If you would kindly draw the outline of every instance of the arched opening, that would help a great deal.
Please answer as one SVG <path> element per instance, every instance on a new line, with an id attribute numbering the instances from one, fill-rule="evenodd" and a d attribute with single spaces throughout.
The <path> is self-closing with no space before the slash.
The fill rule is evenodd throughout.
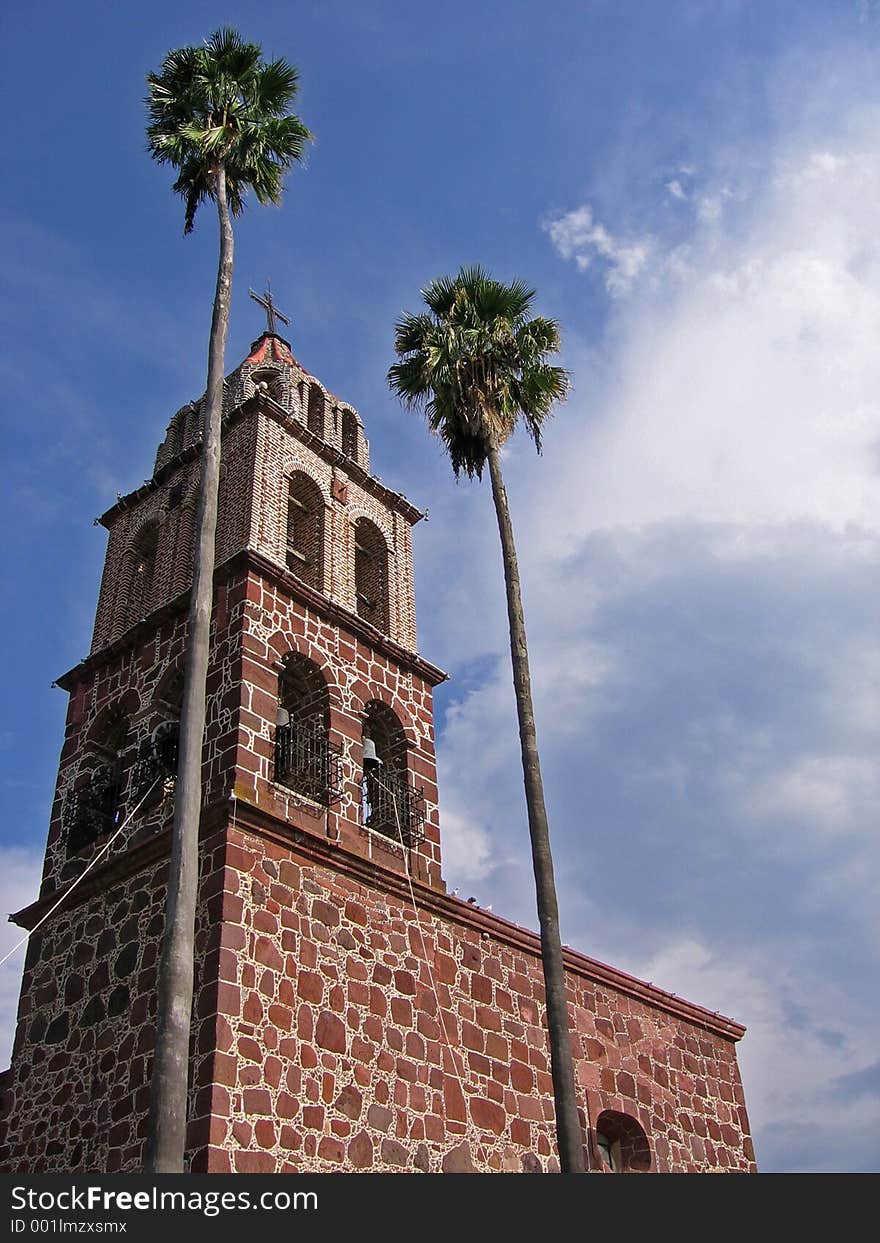
<path id="1" fill-rule="evenodd" d="M 288 656 L 279 680 L 279 700 L 275 738 L 275 781 L 313 800 L 326 805 L 340 797 L 340 777 L 341 751 L 329 742 L 329 722 L 330 700 L 327 685 L 318 667 L 306 657 L 295 653 Z"/>
<path id="2" fill-rule="evenodd" d="M 371 701 L 365 707 L 362 728 L 364 762 L 362 788 L 363 825 L 408 847 L 423 839 L 424 833 L 424 802 L 421 791 L 411 784 L 408 777 L 408 749 L 403 727 L 393 710 L 379 701 Z"/>
<path id="3" fill-rule="evenodd" d="M 288 483 L 287 532 L 286 537 L 286 560 L 288 568 L 301 580 L 321 592 L 323 588 L 324 502 L 319 486 L 303 472 L 293 472 Z"/>
<path id="4" fill-rule="evenodd" d="M 253 372 L 250 376 L 254 392 L 267 396 L 279 403 L 283 403 L 284 395 L 284 382 L 281 372 L 276 369 L 268 368 Z"/>
<path id="5" fill-rule="evenodd" d="M 596 1121 L 595 1136 L 598 1154 L 604 1166 L 616 1173 L 637 1172 L 649 1172 L 651 1167 L 651 1155 L 646 1133 L 636 1119 L 619 1111 L 607 1110 L 601 1113 Z"/>
<path id="6" fill-rule="evenodd" d="M 154 522 L 143 528 L 138 534 L 132 544 L 130 560 L 130 571 L 128 587 L 128 624 L 134 624 L 149 613 L 153 591 L 159 532 L 158 524 Z"/>
<path id="7" fill-rule="evenodd" d="M 181 711 L 184 685 L 184 672 L 182 668 L 173 666 L 164 673 L 158 683 L 152 699 L 153 707 L 164 715 L 166 713 L 178 718 Z"/>
<path id="8" fill-rule="evenodd" d="M 117 705 L 105 711 L 90 733 L 81 771 L 65 801 L 62 813 L 62 830 L 68 854 L 75 854 L 116 830 L 123 819 L 122 793 L 124 781 L 123 758 L 128 747 L 130 726 L 128 715 Z"/>
<path id="9" fill-rule="evenodd" d="M 309 430 L 325 440 L 324 413 L 325 404 L 323 392 L 317 385 L 313 384 L 309 387 L 307 414 L 307 425 Z"/>
<path id="10" fill-rule="evenodd" d="M 180 725 L 184 684 L 184 674 L 181 668 L 172 668 L 161 678 L 153 696 L 150 734 L 141 743 L 132 778 L 132 792 L 137 801 L 144 800 L 143 810 L 147 811 L 162 803 L 173 794 L 177 775 Z"/>
<path id="11" fill-rule="evenodd" d="M 349 410 L 342 410 L 342 425 L 341 446 L 343 454 L 356 463 L 358 462 L 358 425 L 355 415 Z"/>
<path id="12" fill-rule="evenodd" d="M 359 616 L 387 634 L 388 626 L 388 553 L 384 538 L 378 528 L 367 519 L 363 518 L 357 522 L 354 533 L 356 610 Z"/>

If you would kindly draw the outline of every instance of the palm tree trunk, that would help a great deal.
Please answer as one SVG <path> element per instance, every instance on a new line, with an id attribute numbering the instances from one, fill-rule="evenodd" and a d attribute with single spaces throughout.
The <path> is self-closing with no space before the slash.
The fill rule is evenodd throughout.
<path id="1" fill-rule="evenodd" d="M 558 1145 L 561 1173 L 585 1173 L 583 1136 L 578 1115 L 556 891 L 536 736 L 525 625 L 512 523 L 497 448 L 491 447 L 488 453 L 491 482 L 502 547 L 514 682 L 539 920 Z"/>
<path id="2" fill-rule="evenodd" d="M 210 338 L 202 465 L 180 731 L 178 768 L 164 938 L 159 971 L 157 1034 L 151 1085 L 150 1125 L 145 1171 L 149 1173 L 183 1173 L 186 1136 L 190 1029 L 193 997 L 194 936 L 199 860 L 198 840 L 202 795 L 201 769 L 206 710 L 206 683 L 209 654 L 219 477 L 225 352 L 233 265 L 233 235 L 226 194 L 225 168 L 221 160 L 217 171 L 216 190 L 220 232 L 220 253 Z"/>

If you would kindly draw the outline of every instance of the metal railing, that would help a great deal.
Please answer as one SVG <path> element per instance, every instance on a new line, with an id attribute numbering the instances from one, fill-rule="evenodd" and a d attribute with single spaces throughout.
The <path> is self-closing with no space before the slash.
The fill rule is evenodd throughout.
<path id="1" fill-rule="evenodd" d="M 136 796 L 141 794 L 161 778 L 170 791 L 177 775 L 179 739 L 179 722 L 172 719 L 155 731 L 151 739 L 144 743 L 132 772 L 132 790 Z"/>
<path id="2" fill-rule="evenodd" d="M 338 801 L 342 797 L 341 776 L 342 749 L 330 742 L 322 728 L 316 728 L 291 722 L 277 728 L 275 742 L 275 767 L 274 778 L 276 782 L 325 805 Z"/>
<path id="3" fill-rule="evenodd" d="M 422 841 L 425 834 L 425 807 L 422 787 L 414 787 L 406 778 L 382 769 L 381 776 L 366 772 L 363 782 L 364 808 L 364 823 L 370 828 L 410 848 Z"/>
<path id="4" fill-rule="evenodd" d="M 93 772 L 87 784 L 69 793 L 65 799 L 62 812 L 62 830 L 64 843 L 69 854 L 76 853 L 113 831 L 118 825 L 122 812 L 120 801 L 121 791 L 121 777 L 109 769 L 98 769 Z"/>

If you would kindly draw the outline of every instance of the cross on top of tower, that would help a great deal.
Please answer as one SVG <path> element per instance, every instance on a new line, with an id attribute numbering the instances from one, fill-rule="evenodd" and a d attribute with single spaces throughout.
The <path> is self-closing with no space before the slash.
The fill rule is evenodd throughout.
<path id="1" fill-rule="evenodd" d="M 249 290 L 249 296 L 265 309 L 267 317 L 267 331 L 271 334 L 276 334 L 276 318 L 287 325 L 291 324 L 289 318 L 285 315 L 275 306 L 272 296 L 269 279 L 267 277 L 265 294 L 261 297 L 254 290 Z"/>

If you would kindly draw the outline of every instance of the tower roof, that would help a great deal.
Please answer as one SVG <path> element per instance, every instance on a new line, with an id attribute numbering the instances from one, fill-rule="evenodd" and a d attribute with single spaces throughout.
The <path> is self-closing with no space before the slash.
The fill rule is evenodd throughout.
<path id="1" fill-rule="evenodd" d="M 251 344 L 249 353 L 243 364 L 257 365 L 274 362 L 282 363 L 299 368 L 304 374 L 308 374 L 302 366 L 293 355 L 291 344 L 277 333 L 266 330 Z"/>

